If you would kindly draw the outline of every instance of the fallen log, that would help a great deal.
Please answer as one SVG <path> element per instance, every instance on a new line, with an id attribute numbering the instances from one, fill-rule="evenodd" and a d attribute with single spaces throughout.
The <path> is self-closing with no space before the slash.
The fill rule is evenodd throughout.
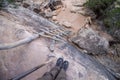
<path id="1" fill-rule="evenodd" d="M 8 43 L 0 44 L 0 50 L 5 50 L 17 47 L 23 45 L 32 41 L 38 38 L 40 37 L 38 36 L 40 36 L 52 39 L 56 41 L 59 41 L 65 43 L 65 41 L 61 39 L 59 39 L 54 36 L 53 37 L 48 35 L 46 35 L 41 32 L 41 33 L 36 34 L 28 37 L 24 39 L 11 43 Z"/>
<path id="2" fill-rule="evenodd" d="M 14 48 L 22 45 L 30 42 L 38 38 L 39 36 L 37 33 L 36 35 L 28 37 L 24 39 L 11 43 L 0 44 L 0 50 L 4 50 Z"/>

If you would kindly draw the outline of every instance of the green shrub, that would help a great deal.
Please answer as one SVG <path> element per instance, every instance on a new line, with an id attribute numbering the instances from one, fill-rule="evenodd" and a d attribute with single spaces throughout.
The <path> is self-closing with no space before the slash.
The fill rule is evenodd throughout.
<path id="1" fill-rule="evenodd" d="M 120 29 L 120 8 L 114 8 L 110 10 L 107 10 L 105 16 L 106 16 L 104 20 L 105 27 L 106 26 L 109 30 L 109 32 L 113 32 L 118 29 Z"/>
<path id="2" fill-rule="evenodd" d="M 85 4 L 85 6 L 89 8 L 95 12 L 97 15 L 98 13 L 98 15 L 103 13 L 105 9 L 115 1 L 117 0 L 88 0 Z"/>
<path id="3" fill-rule="evenodd" d="M 113 36 L 117 30 L 120 30 L 120 0 L 88 0 L 86 4 L 85 2 L 85 6 L 90 9 L 94 11 L 97 16 L 99 17 L 103 16 L 102 17 L 101 21 L 102 19 L 104 23 L 106 27 L 106 28 L 111 35 L 112 33 L 113 38 L 115 36 Z"/>

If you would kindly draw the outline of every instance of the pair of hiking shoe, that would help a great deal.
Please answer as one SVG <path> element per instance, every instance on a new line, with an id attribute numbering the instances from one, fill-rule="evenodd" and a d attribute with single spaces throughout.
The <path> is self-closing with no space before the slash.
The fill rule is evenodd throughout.
<path id="1" fill-rule="evenodd" d="M 64 62 L 63 58 L 59 58 L 56 63 L 56 66 L 60 67 L 60 68 L 65 70 L 65 72 L 68 68 L 69 64 L 69 62 L 65 60 Z"/>

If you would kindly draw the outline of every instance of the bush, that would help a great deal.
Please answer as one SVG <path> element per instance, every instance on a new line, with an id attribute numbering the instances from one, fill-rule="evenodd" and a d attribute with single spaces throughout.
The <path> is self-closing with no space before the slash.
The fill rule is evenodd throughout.
<path id="1" fill-rule="evenodd" d="M 120 8 L 114 8 L 108 11 L 106 11 L 106 16 L 105 14 L 106 18 L 104 19 L 104 23 L 105 25 L 108 29 L 110 33 L 113 33 L 115 30 L 120 29 Z"/>
<path id="2" fill-rule="evenodd" d="M 115 1 L 117 0 L 88 0 L 85 4 L 85 6 L 89 8 L 94 11 L 97 15 L 102 15 L 105 9 L 109 6 Z"/>
<path id="3" fill-rule="evenodd" d="M 120 41 L 120 35 L 117 34 L 117 36 L 116 36 L 116 32 L 119 32 L 120 34 L 119 30 L 120 32 L 120 1 L 118 0 L 88 0 L 86 4 L 85 5 L 86 7 L 94 11 L 97 16 L 99 17 L 103 16 L 102 17 L 101 21 L 102 19 L 104 23 L 106 27 L 106 28 L 111 35 L 117 39 L 119 38 Z"/>

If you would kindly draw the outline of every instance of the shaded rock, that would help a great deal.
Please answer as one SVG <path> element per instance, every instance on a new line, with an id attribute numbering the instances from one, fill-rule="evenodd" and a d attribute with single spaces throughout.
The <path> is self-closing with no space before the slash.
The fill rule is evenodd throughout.
<path id="1" fill-rule="evenodd" d="M 109 45 L 108 41 L 106 40 L 107 39 L 101 36 L 95 31 L 91 28 L 88 27 L 86 28 L 79 29 L 81 30 L 79 31 L 77 36 L 71 40 L 76 44 L 78 44 L 79 47 L 84 49 L 88 51 L 88 53 L 99 54 L 104 54 L 108 51 Z"/>
<path id="2" fill-rule="evenodd" d="M 50 0 L 49 4 L 48 5 L 52 11 L 53 11 L 59 8 L 62 4 L 61 0 Z"/>
<path id="3" fill-rule="evenodd" d="M 115 31 L 113 36 L 117 39 L 120 40 L 120 30 L 117 30 Z"/>
<path id="4" fill-rule="evenodd" d="M 96 14 L 91 10 L 87 8 L 82 8 L 82 9 L 80 12 L 79 10 L 79 14 L 81 14 L 85 16 L 89 16 L 93 19 L 97 18 L 96 17 Z"/>
<path id="5" fill-rule="evenodd" d="M 35 12 L 36 13 L 38 13 L 42 10 L 40 8 L 42 4 L 44 1 L 42 0 L 34 0 L 36 1 L 32 0 L 24 0 L 23 3 L 23 7 L 27 8 Z"/>
<path id="6" fill-rule="evenodd" d="M 28 8 L 30 5 L 27 3 L 23 3 L 23 7 Z"/>
<path id="7" fill-rule="evenodd" d="M 41 10 L 36 8 L 33 9 L 34 12 L 39 14 Z"/>
<path id="8" fill-rule="evenodd" d="M 53 4 L 54 6 L 61 5 L 62 5 L 62 1 L 60 0 L 53 0 Z"/>

